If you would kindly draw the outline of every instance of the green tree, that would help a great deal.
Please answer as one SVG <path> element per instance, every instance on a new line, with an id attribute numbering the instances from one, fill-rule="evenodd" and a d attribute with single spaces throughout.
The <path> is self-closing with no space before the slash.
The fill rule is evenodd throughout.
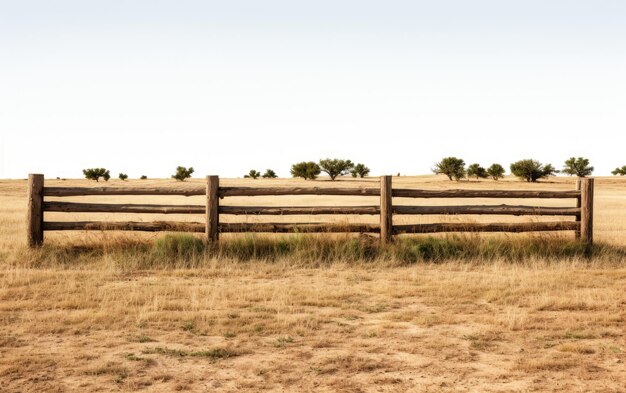
<path id="1" fill-rule="evenodd" d="M 614 171 L 610 172 L 614 175 L 616 175 L 625 176 L 626 174 L 626 165 L 625 165 L 620 168 L 618 166 Z"/>
<path id="2" fill-rule="evenodd" d="M 435 164 L 435 167 L 431 170 L 436 174 L 444 174 L 451 180 L 459 180 L 465 176 L 465 164 L 464 160 L 459 158 L 453 157 L 446 157 L 439 162 Z"/>
<path id="3" fill-rule="evenodd" d="M 139 178 L 142 180 L 146 180 L 147 178 L 147 176 L 145 175 L 143 175 Z"/>
<path id="4" fill-rule="evenodd" d="M 468 166 L 467 173 L 468 178 L 471 177 L 476 177 L 476 179 L 489 177 L 489 176 L 486 169 L 478 164 L 479 163 L 475 163 Z"/>
<path id="5" fill-rule="evenodd" d="M 326 158 L 319 161 L 319 166 L 322 171 L 328 174 L 331 179 L 335 181 L 336 177 L 348 174 L 354 165 L 350 160 L 334 159 L 330 159 Z"/>
<path id="6" fill-rule="evenodd" d="M 120 180 L 125 181 L 127 178 L 128 180 L 128 175 L 123 173 L 119 173 L 119 175 L 118 176 Z"/>
<path id="7" fill-rule="evenodd" d="M 110 178 L 110 171 L 104 168 L 89 168 L 87 169 L 83 169 L 83 173 L 86 179 L 93 180 L 97 182 L 99 181 L 99 178 L 103 178 L 107 182 Z"/>
<path id="8" fill-rule="evenodd" d="M 497 180 L 504 177 L 505 171 L 504 166 L 503 168 L 500 164 L 494 163 L 487 169 L 487 173 L 492 179 Z"/>
<path id="9" fill-rule="evenodd" d="M 585 158 L 581 157 L 572 157 L 565 161 L 564 166 L 562 173 L 570 175 L 575 175 L 579 177 L 583 177 L 591 175 L 594 170 L 594 167 L 589 165 L 589 160 Z"/>
<path id="10" fill-rule="evenodd" d="M 178 166 L 176 169 L 176 173 L 174 175 L 170 176 L 178 181 L 183 181 L 188 178 L 190 178 L 194 171 L 193 167 L 191 167 L 187 168 L 182 166 Z"/>
<path id="11" fill-rule="evenodd" d="M 256 179 L 261 176 L 261 173 L 253 169 L 251 169 L 247 175 L 244 175 L 244 178 L 249 178 Z"/>
<path id="12" fill-rule="evenodd" d="M 542 164 L 536 160 L 530 159 L 524 159 L 511 164 L 510 168 L 512 174 L 528 182 L 535 182 L 539 179 L 554 175 L 559 172 L 550 164 Z"/>
<path id="13" fill-rule="evenodd" d="M 294 177 L 301 177 L 307 180 L 313 180 L 317 178 L 321 171 L 320 166 L 316 163 L 311 161 L 309 162 L 303 162 L 297 163 L 292 165 L 290 173 Z"/>
<path id="14" fill-rule="evenodd" d="M 369 175 L 370 171 L 368 167 L 361 163 L 355 165 L 352 169 L 350 173 L 351 173 L 352 177 L 356 178 L 357 177 L 363 178 Z"/>
<path id="15" fill-rule="evenodd" d="M 272 178 L 270 179 L 276 178 L 278 177 L 276 173 L 271 169 L 266 169 L 265 173 L 261 176 L 264 178 Z"/>

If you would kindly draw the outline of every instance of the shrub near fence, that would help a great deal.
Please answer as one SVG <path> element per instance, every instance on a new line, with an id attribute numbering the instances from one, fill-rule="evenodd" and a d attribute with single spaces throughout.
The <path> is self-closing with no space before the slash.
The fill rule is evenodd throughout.
<path id="1" fill-rule="evenodd" d="M 44 187 L 44 176 L 32 173 L 29 177 L 27 238 L 29 247 L 43 244 L 44 231 L 77 230 L 179 231 L 205 233 L 208 241 L 217 241 L 220 233 L 239 232 L 272 232 L 277 233 L 300 232 L 340 232 L 379 233 L 382 243 L 390 242 L 394 234 L 446 232 L 493 232 L 572 231 L 587 244 L 592 244 L 594 179 L 585 178 L 578 181 L 576 190 L 564 191 L 451 190 L 393 189 L 391 176 L 381 176 L 379 188 L 259 187 L 219 187 L 219 176 L 208 176 L 205 188 L 112 187 L 85 188 L 81 187 Z M 275 196 L 279 195 L 380 196 L 380 205 L 368 206 L 310 206 L 305 207 L 287 206 L 229 206 L 220 204 L 221 199 L 237 196 Z M 205 214 L 205 222 L 162 222 L 44 221 L 44 212 L 87 212 L 185 214 Z M 515 223 L 438 223 L 393 225 L 393 215 L 442 215 L 446 214 L 487 215 L 572 216 L 576 221 L 562 221 Z M 321 214 L 362 215 L 380 215 L 379 224 L 287 223 L 220 223 L 220 215 L 317 215 Z M 453 206 L 393 205 L 393 198 L 484 198 L 529 199 L 577 199 L 577 207 L 557 207 L 514 205 L 459 205 Z M 45 197 L 89 196 L 91 195 L 180 195 L 185 196 L 204 195 L 207 202 L 203 205 L 111 204 L 46 201 Z"/>

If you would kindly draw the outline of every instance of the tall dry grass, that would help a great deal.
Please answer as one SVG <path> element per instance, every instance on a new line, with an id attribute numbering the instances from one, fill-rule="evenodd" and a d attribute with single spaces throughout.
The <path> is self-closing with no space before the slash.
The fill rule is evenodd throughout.
<path id="1" fill-rule="evenodd" d="M 599 243 L 589 247 L 567 236 L 551 234 L 518 237 L 496 236 L 486 237 L 479 234 L 455 234 L 443 236 L 417 236 L 399 237 L 390 245 L 381 246 L 377 238 L 368 236 L 294 234 L 281 236 L 250 234 L 233 237 L 222 240 L 216 244 L 206 244 L 202 236 L 172 233 L 162 235 L 153 240 L 127 238 L 117 235 L 101 235 L 96 239 L 89 237 L 81 242 L 70 244 L 46 244 L 38 250 L 19 249 L 5 259 L 6 266 L 25 268 L 63 268 L 98 267 L 104 264 L 124 270 L 143 269 L 162 269 L 205 268 L 221 262 L 263 262 L 300 267 L 312 267 L 329 266 L 335 263 L 357 266 L 408 266 L 414 264 L 456 262 L 471 264 L 486 264 L 501 263 L 521 266 L 539 263 L 545 264 L 563 262 L 576 263 L 582 266 L 620 267 L 626 258 L 626 248 L 603 243 Z"/>

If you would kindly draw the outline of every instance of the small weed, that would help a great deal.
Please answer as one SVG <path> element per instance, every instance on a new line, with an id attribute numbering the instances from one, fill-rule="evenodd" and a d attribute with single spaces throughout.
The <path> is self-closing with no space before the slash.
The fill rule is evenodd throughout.
<path id="1" fill-rule="evenodd" d="M 488 351 L 494 347 L 496 342 L 501 340 L 500 333 L 496 332 L 485 332 L 477 334 L 464 335 L 463 338 L 470 341 L 470 348 L 475 350 L 484 351 Z"/>
<path id="2" fill-rule="evenodd" d="M 118 384 L 122 383 L 128 376 L 128 374 L 126 373 L 120 373 L 116 375 L 114 379 L 114 382 Z"/>
<path id="3" fill-rule="evenodd" d="M 191 352 L 183 350 L 160 347 L 154 347 L 156 348 L 149 349 L 143 352 L 145 354 L 160 354 L 175 357 L 197 357 L 208 358 L 214 360 L 223 359 L 238 356 L 238 353 L 232 350 L 224 348 L 216 348 L 204 351 L 195 351 Z"/>
<path id="4" fill-rule="evenodd" d="M 591 347 L 587 345 L 580 343 L 566 343 L 557 347 L 557 349 L 561 352 L 566 352 L 580 354 L 591 354 L 595 353 L 595 350 Z"/>
<path id="5" fill-rule="evenodd" d="M 573 360 L 569 359 L 549 358 L 544 359 L 534 359 L 522 360 L 517 363 L 516 369 L 529 373 L 534 373 L 540 371 L 563 371 L 577 366 L 579 364 Z"/>
<path id="6" fill-rule="evenodd" d="M 376 304 L 367 306 L 362 310 L 368 313 L 379 313 L 385 311 L 389 307 L 385 304 L 379 303 Z"/>
<path id="7" fill-rule="evenodd" d="M 282 348 L 287 346 L 287 344 L 293 343 L 294 339 L 290 336 L 283 336 L 285 337 L 281 337 L 277 338 L 275 343 L 274 344 L 275 347 Z"/>
<path id="8" fill-rule="evenodd" d="M 175 378 L 171 375 L 162 373 L 164 374 L 158 374 L 153 377 L 153 380 L 159 382 L 167 382 Z"/>
<path id="9" fill-rule="evenodd" d="M 154 342 L 155 340 L 146 335 L 141 335 L 137 336 L 133 336 L 129 337 L 129 341 L 132 342 L 145 343 L 150 342 Z"/>
<path id="10" fill-rule="evenodd" d="M 593 333 L 588 332 L 574 331 L 568 331 L 564 334 L 564 338 L 571 339 L 579 340 L 588 339 L 593 339 L 597 338 L 597 335 Z"/>
<path id="11" fill-rule="evenodd" d="M 175 357 L 185 357 L 189 355 L 187 351 L 175 349 L 166 348 L 162 347 L 156 347 L 154 348 L 147 349 L 142 352 L 142 353 L 147 354 L 160 354 Z"/>
<path id="12" fill-rule="evenodd" d="M 120 383 L 124 381 L 128 376 L 128 369 L 118 364 L 119 363 L 108 362 L 107 364 L 94 368 L 86 370 L 84 374 L 93 376 L 108 375 L 113 375 L 115 383 Z"/>
<path id="13" fill-rule="evenodd" d="M 194 352 L 190 353 L 190 356 L 195 357 L 200 357 L 209 358 L 213 360 L 224 359 L 232 357 L 238 356 L 238 353 L 228 349 L 222 348 L 210 349 L 212 350 Z"/>

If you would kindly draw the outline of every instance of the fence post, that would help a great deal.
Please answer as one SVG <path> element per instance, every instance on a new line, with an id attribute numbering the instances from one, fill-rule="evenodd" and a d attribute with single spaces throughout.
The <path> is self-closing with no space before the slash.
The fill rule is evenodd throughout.
<path id="1" fill-rule="evenodd" d="M 580 192 L 581 190 L 581 178 L 577 178 L 576 183 L 576 190 Z M 580 194 L 577 198 L 576 206 L 579 210 L 581 207 L 581 198 Z M 581 233 L 580 228 L 575 231 L 575 236 L 576 240 L 581 238 Z M 579 213 L 576 217 L 576 222 L 580 223 L 581 221 L 581 213 Z"/>
<path id="2" fill-rule="evenodd" d="M 209 242 L 217 242 L 219 235 L 218 229 L 219 227 L 219 176 L 207 176 L 206 203 L 206 230 L 205 228 L 206 240 Z"/>
<path id="3" fill-rule="evenodd" d="M 593 212 L 594 190 L 594 178 L 583 178 L 581 181 L 581 236 L 582 240 L 585 244 L 590 245 L 593 243 Z"/>
<path id="4" fill-rule="evenodd" d="M 391 242 L 393 234 L 392 209 L 392 176 L 381 176 L 380 179 L 380 239 L 383 244 Z"/>
<path id="5" fill-rule="evenodd" d="M 28 197 L 27 220 L 27 243 L 30 248 L 41 246 L 43 242 L 43 199 L 44 175 L 40 174 L 29 174 L 28 183 Z"/>

